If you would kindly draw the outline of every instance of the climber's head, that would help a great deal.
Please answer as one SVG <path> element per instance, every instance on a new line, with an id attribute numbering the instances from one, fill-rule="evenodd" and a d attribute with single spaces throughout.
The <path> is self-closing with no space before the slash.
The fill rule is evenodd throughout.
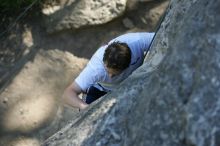
<path id="1" fill-rule="evenodd" d="M 117 42 L 113 42 L 107 47 L 104 54 L 103 61 L 110 77 L 112 77 L 119 74 L 128 67 L 131 61 L 131 51 L 127 44 L 125 43 Z"/>

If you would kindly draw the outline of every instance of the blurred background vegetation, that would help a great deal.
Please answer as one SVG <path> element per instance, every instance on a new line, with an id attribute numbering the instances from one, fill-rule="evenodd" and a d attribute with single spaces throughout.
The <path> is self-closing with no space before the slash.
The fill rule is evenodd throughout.
<path id="1" fill-rule="evenodd" d="M 32 4 L 33 2 L 38 1 L 39 4 L 39 0 L 0 0 L 0 11 L 3 12 L 16 12 L 26 8 L 28 6 Z"/>

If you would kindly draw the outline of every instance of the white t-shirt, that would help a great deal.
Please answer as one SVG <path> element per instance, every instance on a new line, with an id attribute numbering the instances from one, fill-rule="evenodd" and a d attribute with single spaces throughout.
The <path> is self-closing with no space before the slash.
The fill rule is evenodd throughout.
<path id="1" fill-rule="evenodd" d="M 143 63 L 144 57 L 144 52 L 147 52 L 154 35 L 154 33 L 148 33 L 143 32 L 139 33 L 130 33 L 122 35 L 112 40 L 106 45 L 100 47 L 95 53 L 90 60 L 87 65 L 80 74 L 75 80 L 75 81 L 80 87 L 84 92 L 91 86 L 93 85 L 103 91 L 109 91 L 113 89 L 114 85 L 119 83 L 125 79 L 135 70 Z M 109 76 L 104 66 L 103 58 L 105 50 L 109 44 L 110 44 L 115 41 L 117 41 L 122 42 L 127 44 L 131 50 L 132 55 L 131 58 L 131 62 L 128 68 L 126 69 L 120 74 L 111 78 Z"/>

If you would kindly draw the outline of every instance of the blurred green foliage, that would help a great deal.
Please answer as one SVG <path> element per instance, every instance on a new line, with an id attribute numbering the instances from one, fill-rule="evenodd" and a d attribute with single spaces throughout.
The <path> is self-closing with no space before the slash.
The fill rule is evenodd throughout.
<path id="1" fill-rule="evenodd" d="M 36 0 L 0 0 L 0 10 L 1 12 L 12 11 L 18 11 L 23 8 L 29 5 Z"/>

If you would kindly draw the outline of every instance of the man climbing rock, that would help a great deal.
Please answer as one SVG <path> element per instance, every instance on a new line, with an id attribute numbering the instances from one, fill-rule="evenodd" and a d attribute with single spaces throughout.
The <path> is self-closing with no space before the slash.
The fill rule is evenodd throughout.
<path id="1" fill-rule="evenodd" d="M 99 48 L 92 57 L 84 69 L 75 80 L 75 81 L 66 88 L 63 95 L 63 99 L 64 103 L 70 106 L 82 109 L 86 108 L 88 105 L 102 96 L 114 89 L 115 85 L 119 83 L 125 79 L 135 70 L 143 63 L 144 58 L 145 54 L 149 49 L 152 40 L 155 33 L 139 32 L 140 33 L 130 33 L 122 35 L 112 40 L 107 44 Z M 86 94 L 85 101 L 79 98 L 79 94 L 84 93 Z"/>

